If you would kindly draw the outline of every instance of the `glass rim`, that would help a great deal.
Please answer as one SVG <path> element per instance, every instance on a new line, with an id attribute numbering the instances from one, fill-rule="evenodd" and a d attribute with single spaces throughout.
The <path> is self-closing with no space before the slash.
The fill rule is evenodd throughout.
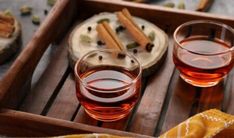
<path id="1" fill-rule="evenodd" d="M 190 25 L 202 23 L 217 25 L 218 26 L 223 27 L 228 30 L 234 35 L 234 29 L 230 26 L 223 23 L 217 21 L 207 20 L 191 20 L 193 21 L 189 21 L 182 24 L 177 27 L 173 34 L 173 38 L 177 45 L 182 49 L 194 54 L 206 56 L 211 56 L 223 54 L 234 51 L 234 47 L 232 44 L 230 48 L 226 50 L 221 52 L 211 53 L 204 53 L 196 52 L 192 50 L 186 48 L 182 46 L 180 42 L 177 39 L 177 35 L 180 30 L 185 27 Z"/>
<path id="2" fill-rule="evenodd" d="M 78 79 L 84 87 L 88 88 L 92 90 L 98 91 L 102 91 L 100 90 L 98 90 L 93 87 L 90 86 L 86 83 L 88 82 L 83 81 L 81 77 L 80 76 L 79 74 L 78 76 L 77 68 L 80 64 L 83 59 L 87 57 L 87 56 L 96 52 L 119 52 L 119 51 L 111 49 L 103 49 L 99 50 L 94 50 L 90 51 L 85 54 L 80 58 L 76 61 L 74 68 L 74 73 L 76 78 L 74 79 Z M 109 91 L 111 90 L 113 91 L 117 91 L 129 88 L 130 87 L 137 82 L 140 78 L 142 74 L 142 67 L 140 63 L 135 57 L 135 56 L 132 55 L 125 51 L 120 51 L 124 53 L 128 56 L 134 59 L 138 65 L 139 66 L 139 70 L 136 76 L 131 82 L 132 83 L 129 83 L 123 86 L 117 88 L 111 89 L 107 90 Z"/>

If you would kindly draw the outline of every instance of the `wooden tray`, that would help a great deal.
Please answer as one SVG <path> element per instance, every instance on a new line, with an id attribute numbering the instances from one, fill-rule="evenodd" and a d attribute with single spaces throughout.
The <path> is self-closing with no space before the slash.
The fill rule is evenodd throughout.
<path id="1" fill-rule="evenodd" d="M 174 66 L 172 59 L 172 50 L 173 44 L 172 33 L 177 26 L 187 21 L 198 19 L 216 20 L 234 27 L 234 19 L 229 17 L 220 16 L 188 11 L 183 11 L 155 6 L 118 1 L 100 0 L 88 0 L 84 1 L 74 0 L 59 0 L 43 23 L 37 31 L 33 38 L 19 56 L 0 82 L 0 99 L 2 108 L 0 114 L 0 133 L 5 135 L 14 136 L 49 136 L 62 135 L 74 133 L 89 133 L 93 132 L 106 133 L 136 137 L 158 136 L 169 129 L 193 115 L 199 112 L 212 108 L 217 108 L 234 115 L 234 83 L 233 71 L 225 80 L 215 87 L 205 88 L 198 88 L 191 86 L 180 79 L 178 73 Z M 127 118 L 116 122 L 108 123 L 94 120 L 85 114 L 84 110 L 80 105 L 75 96 L 75 89 L 72 70 L 68 64 L 66 46 L 66 40 L 69 30 L 72 30 L 72 24 L 91 16 L 96 13 L 107 11 L 111 12 L 122 9 L 123 7 L 127 7 L 133 15 L 144 18 L 154 23 L 164 30 L 169 35 L 170 43 L 166 60 L 156 72 L 152 76 L 143 79 L 143 83 L 142 96 L 139 104 Z M 49 62 L 37 83 L 31 87 L 31 82 L 35 69 L 39 62 L 43 54 L 48 47 L 54 49 Z M 59 45 L 48 46 L 53 42 L 59 42 Z"/>

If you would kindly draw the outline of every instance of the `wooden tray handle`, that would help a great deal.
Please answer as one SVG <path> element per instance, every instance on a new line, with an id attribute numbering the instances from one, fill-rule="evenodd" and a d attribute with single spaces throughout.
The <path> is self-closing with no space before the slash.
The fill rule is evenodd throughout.
<path id="1" fill-rule="evenodd" d="M 6 102 L 9 103 L 9 97 L 15 97 L 22 88 L 26 82 L 32 78 L 32 75 L 35 69 L 43 54 L 48 47 L 50 43 L 61 37 L 69 29 L 67 29 L 71 24 L 74 17 L 77 12 L 78 1 L 74 0 L 58 0 L 45 20 L 41 25 L 35 34 L 32 39 L 27 45 L 18 57 L 10 68 L 6 73 L 3 78 L 0 82 L 0 105 L 6 104 Z"/>

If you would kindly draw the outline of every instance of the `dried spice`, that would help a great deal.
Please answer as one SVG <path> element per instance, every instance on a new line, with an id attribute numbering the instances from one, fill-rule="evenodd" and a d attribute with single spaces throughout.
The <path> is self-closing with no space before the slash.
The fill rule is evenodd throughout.
<path id="1" fill-rule="evenodd" d="M 153 31 L 151 31 L 148 36 L 149 39 L 153 42 L 155 39 L 155 32 Z"/>
<path id="2" fill-rule="evenodd" d="M 91 36 L 90 38 L 88 35 L 81 34 L 80 36 L 80 40 L 83 44 L 84 43 L 88 44 L 92 42 Z"/>
<path id="3" fill-rule="evenodd" d="M 127 49 L 132 49 L 138 47 L 140 45 L 136 42 L 131 42 L 133 43 L 130 43 L 126 45 Z"/>
<path id="4" fill-rule="evenodd" d="M 105 18 L 101 19 L 96 22 L 99 24 L 103 22 L 108 22 L 109 24 L 110 20 L 111 19 Z"/>
<path id="5" fill-rule="evenodd" d="M 119 20 L 123 26 L 125 26 L 129 33 L 133 38 L 136 42 L 138 42 L 144 49 L 148 42 L 149 44 L 150 42 L 149 38 L 144 34 L 144 33 L 141 29 L 133 20 L 133 18 L 130 13 L 127 9 L 124 9 L 120 12 L 115 13 L 117 14 L 118 21 Z"/>
<path id="6" fill-rule="evenodd" d="M 97 41 L 97 45 L 102 46 L 100 45 L 105 45 L 105 43 L 99 40 Z"/>
<path id="7" fill-rule="evenodd" d="M 53 6 L 54 6 L 57 0 L 47 0 L 47 4 L 52 7 Z"/>
<path id="8" fill-rule="evenodd" d="M 176 7 L 174 6 L 176 5 L 172 2 L 169 2 L 162 5 L 165 7 L 172 8 Z"/>
<path id="9" fill-rule="evenodd" d="M 181 0 L 177 6 L 178 9 L 185 9 L 185 4 L 183 0 Z"/>
<path id="10" fill-rule="evenodd" d="M 141 29 L 144 30 L 145 28 L 144 24 L 143 26 L 142 24 Z"/>
<path id="11" fill-rule="evenodd" d="M 7 8 L 4 12 L 5 15 L 8 16 L 13 16 L 12 12 L 8 9 Z"/>
<path id="12" fill-rule="evenodd" d="M 135 63 L 134 60 L 131 60 L 131 63 Z"/>
<path id="13" fill-rule="evenodd" d="M 21 7 L 20 10 L 21 15 L 25 16 L 26 15 L 30 15 L 32 11 L 32 7 L 30 7 L 26 5 L 25 5 Z"/>
<path id="14" fill-rule="evenodd" d="M 117 57 L 118 59 L 122 59 L 126 57 L 126 54 L 119 52 L 121 53 L 118 53 Z"/>
<path id="15" fill-rule="evenodd" d="M 148 43 L 146 46 L 146 50 L 147 52 L 151 52 L 154 46 L 154 44 Z"/>
<path id="16" fill-rule="evenodd" d="M 32 23 L 36 25 L 39 25 L 40 23 L 40 17 L 35 15 L 33 15 L 32 18 Z"/>
<path id="17" fill-rule="evenodd" d="M 138 50 L 136 49 L 134 49 L 133 52 L 135 54 L 137 54 Z"/>
<path id="18" fill-rule="evenodd" d="M 103 58 L 101 55 L 97 57 L 99 58 L 98 59 L 101 61 Z"/>
<path id="19" fill-rule="evenodd" d="M 123 31 L 127 29 L 121 25 L 120 25 L 115 29 L 116 33 L 122 32 Z"/>
<path id="20" fill-rule="evenodd" d="M 48 10 L 46 8 L 44 11 L 44 15 L 47 15 L 48 14 Z"/>
<path id="21" fill-rule="evenodd" d="M 111 27 L 107 22 L 102 22 L 104 23 L 97 24 L 96 28 L 99 38 L 106 43 L 107 48 L 119 50 L 121 51 L 124 50 L 124 47 L 121 41 L 117 36 L 116 34 Z"/>
<path id="22" fill-rule="evenodd" d="M 200 1 L 196 10 L 197 11 L 206 11 L 210 8 L 214 1 L 215 0 L 200 0 Z"/>
<path id="23" fill-rule="evenodd" d="M 92 29 L 91 25 L 90 27 L 89 25 L 87 29 L 88 31 L 89 33 Z"/>

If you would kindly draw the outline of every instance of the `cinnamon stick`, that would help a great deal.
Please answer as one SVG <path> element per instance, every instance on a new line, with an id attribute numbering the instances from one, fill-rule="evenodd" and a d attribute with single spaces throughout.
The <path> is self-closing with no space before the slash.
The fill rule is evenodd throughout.
<path id="1" fill-rule="evenodd" d="M 209 9 L 213 2 L 213 0 L 200 0 L 199 4 L 196 10 L 197 11 L 207 11 Z"/>
<path id="2" fill-rule="evenodd" d="M 103 24 L 105 28 L 111 36 L 119 48 L 119 49 L 123 51 L 124 49 L 124 47 L 119 39 L 116 35 L 115 33 L 111 28 L 107 22 L 103 22 Z"/>
<path id="3" fill-rule="evenodd" d="M 126 27 L 129 32 L 133 37 L 140 45 L 141 46 L 145 48 L 148 44 L 149 46 L 150 41 L 149 39 L 142 31 L 134 22 L 131 15 L 127 10 L 123 10 L 122 12 L 117 12 L 117 16 L 120 22 Z"/>
<path id="4" fill-rule="evenodd" d="M 125 7 L 122 11 L 123 14 L 132 22 L 134 22 L 130 13 Z"/>
<path id="5" fill-rule="evenodd" d="M 104 25 L 101 23 L 102 24 L 98 24 L 96 28 L 97 31 L 99 36 L 101 39 L 101 40 L 105 42 L 108 48 L 113 49 L 115 49 L 121 51 L 120 47 L 118 45 L 111 35 L 110 34 L 106 29 Z"/>

